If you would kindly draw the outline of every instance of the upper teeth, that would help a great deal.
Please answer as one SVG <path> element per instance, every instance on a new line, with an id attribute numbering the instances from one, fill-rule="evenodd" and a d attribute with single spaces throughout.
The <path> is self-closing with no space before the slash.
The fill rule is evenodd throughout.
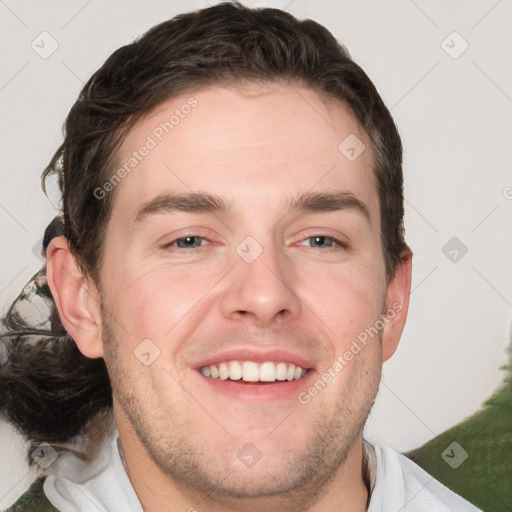
<path id="1" fill-rule="evenodd" d="M 251 361 L 230 361 L 221 363 L 214 365 L 204 366 L 200 368 L 200 372 L 205 376 L 215 378 L 222 380 L 241 380 L 251 382 L 272 382 L 277 380 L 282 381 L 288 380 L 289 381 L 300 379 L 306 374 L 307 370 L 301 367 L 290 363 L 280 362 L 267 362 L 259 363 Z"/>

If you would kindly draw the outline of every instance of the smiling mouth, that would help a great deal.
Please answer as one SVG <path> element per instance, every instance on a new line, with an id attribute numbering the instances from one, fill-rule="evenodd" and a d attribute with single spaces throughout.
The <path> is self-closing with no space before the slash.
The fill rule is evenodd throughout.
<path id="1" fill-rule="evenodd" d="M 309 370 L 291 363 L 281 362 L 267 362 L 259 363 L 252 361 L 243 361 L 233 360 L 210 365 L 199 368 L 200 373 L 206 377 L 221 380 L 226 380 L 257 383 L 258 382 L 265 383 L 280 382 L 298 380 L 302 378 L 307 374 Z"/>

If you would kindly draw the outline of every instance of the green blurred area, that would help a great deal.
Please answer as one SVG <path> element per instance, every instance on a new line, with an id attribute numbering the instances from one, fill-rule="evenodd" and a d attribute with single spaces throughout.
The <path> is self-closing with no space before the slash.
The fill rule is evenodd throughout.
<path id="1" fill-rule="evenodd" d="M 459 424 L 438 436 L 419 448 L 405 454 L 426 471 L 446 486 L 485 512 L 512 512 L 512 351 L 509 347 L 509 364 L 501 368 L 507 372 L 503 383 L 485 403 L 479 411 Z M 463 453 L 457 446 L 447 450 L 454 441 L 467 452 L 468 456 L 457 468 L 453 468 L 445 459 L 449 460 L 451 456 Z M 458 462 L 454 456 L 453 461 Z M 445 452 L 445 458 L 441 456 Z"/>

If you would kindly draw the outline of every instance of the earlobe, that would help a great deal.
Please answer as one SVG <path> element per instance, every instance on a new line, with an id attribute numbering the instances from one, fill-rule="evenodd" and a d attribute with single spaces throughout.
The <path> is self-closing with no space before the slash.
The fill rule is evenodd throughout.
<path id="1" fill-rule="evenodd" d="M 386 302 L 384 314 L 385 324 L 383 329 L 382 346 L 382 357 L 384 362 L 390 358 L 395 352 L 397 348 L 404 328 L 409 306 L 409 300 L 411 288 L 412 262 L 412 252 L 408 249 L 401 254 L 402 259 L 396 268 L 394 276 L 388 285 L 386 297 Z"/>
<path id="2" fill-rule="evenodd" d="M 82 274 L 70 249 L 67 238 L 60 236 L 52 239 L 47 250 L 47 280 L 58 309 L 61 320 L 66 330 L 74 340 L 80 350 L 86 357 L 93 358 L 103 357 L 103 346 L 101 336 L 100 296 L 96 287 Z"/>

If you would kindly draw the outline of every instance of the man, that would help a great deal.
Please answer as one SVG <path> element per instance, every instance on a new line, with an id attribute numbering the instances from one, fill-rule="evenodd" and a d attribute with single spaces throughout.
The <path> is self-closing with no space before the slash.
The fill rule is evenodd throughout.
<path id="1" fill-rule="evenodd" d="M 395 124 L 370 80 L 325 28 L 274 9 L 252 10 L 239 5 L 221 4 L 159 24 L 137 41 L 116 51 L 86 84 L 66 121 L 66 138 L 43 175 L 58 174 L 63 195 L 62 236 L 58 224 L 45 241 L 47 285 L 43 277 L 33 294 L 51 296 L 56 306 L 47 332 L 23 326 L 15 306 L 9 313 L 11 332 L 3 338 L 10 355 L 2 371 L 1 390 L 5 413 L 32 442 L 31 455 L 45 470 L 44 505 L 61 511 L 288 510 L 320 511 L 477 510 L 394 450 L 363 441 L 363 427 L 377 393 L 383 363 L 395 353 L 406 320 L 411 276 L 411 252 L 403 239 L 402 148 Z"/>

